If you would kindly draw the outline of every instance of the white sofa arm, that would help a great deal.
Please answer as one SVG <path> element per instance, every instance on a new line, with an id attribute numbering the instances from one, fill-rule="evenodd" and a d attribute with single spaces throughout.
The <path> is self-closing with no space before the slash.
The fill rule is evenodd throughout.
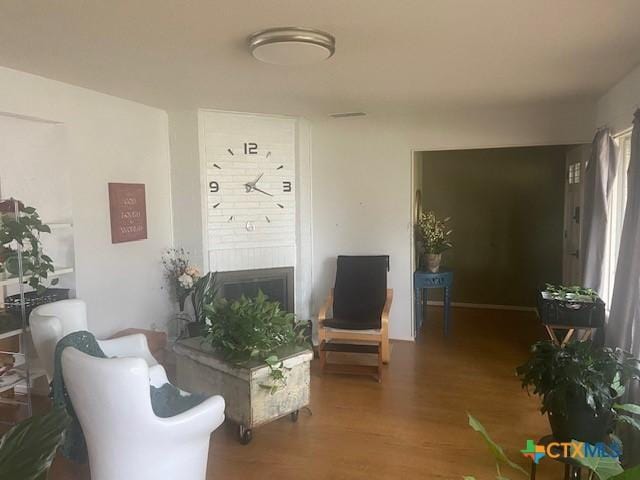
<path id="1" fill-rule="evenodd" d="M 98 342 L 104 353 L 109 357 L 130 357 L 141 358 L 145 360 L 149 366 L 157 365 L 158 363 L 149 350 L 146 337 L 142 334 L 133 334 L 126 336 L 104 340 L 99 340 Z"/>
<path id="2" fill-rule="evenodd" d="M 148 374 L 149 372 L 150 385 L 159 388 L 170 382 L 169 381 L 165 370 L 162 365 L 157 364 L 149 367 Z"/>
<path id="3" fill-rule="evenodd" d="M 159 426 L 163 433 L 170 435 L 176 442 L 178 438 L 183 439 L 197 437 L 201 435 L 209 435 L 224 422 L 224 418 L 225 402 L 222 396 L 217 395 L 207 399 L 198 405 L 180 414 L 166 418 L 158 418 Z"/>

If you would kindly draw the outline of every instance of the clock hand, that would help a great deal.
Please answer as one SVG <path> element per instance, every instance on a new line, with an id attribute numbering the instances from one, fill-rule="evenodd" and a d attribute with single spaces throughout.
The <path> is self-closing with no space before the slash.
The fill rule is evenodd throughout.
<path id="1" fill-rule="evenodd" d="M 255 186 L 262 177 L 264 174 L 265 173 L 261 173 L 253 182 L 248 182 L 244 184 L 247 193 L 250 193 L 254 188 L 255 190 Z"/>
<path id="2" fill-rule="evenodd" d="M 253 182 L 249 182 L 245 183 L 245 186 L 251 187 L 251 188 L 255 187 L 255 186 L 262 177 L 264 174 L 265 173 L 261 173 Z"/>
<path id="3" fill-rule="evenodd" d="M 273 196 L 273 195 L 254 186 L 252 189 L 259 192 L 269 196 Z"/>

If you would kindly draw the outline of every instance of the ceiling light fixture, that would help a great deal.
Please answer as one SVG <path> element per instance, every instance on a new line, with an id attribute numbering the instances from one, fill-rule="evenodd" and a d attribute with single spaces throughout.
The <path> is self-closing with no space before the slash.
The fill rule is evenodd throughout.
<path id="1" fill-rule="evenodd" d="M 263 30 L 252 34 L 248 40 L 248 46 L 253 56 L 262 62 L 279 65 L 299 65 L 319 62 L 329 58 L 335 53 L 335 38 L 328 33 L 315 29 L 296 27 L 280 27 Z"/>

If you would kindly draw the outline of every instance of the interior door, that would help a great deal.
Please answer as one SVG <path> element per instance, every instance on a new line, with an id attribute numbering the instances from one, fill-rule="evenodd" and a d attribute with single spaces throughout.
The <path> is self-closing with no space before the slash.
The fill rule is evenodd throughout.
<path id="1" fill-rule="evenodd" d="M 581 212 L 583 200 L 583 181 L 585 164 L 590 152 L 590 145 L 580 145 L 567 149 L 565 172 L 565 199 L 564 222 L 563 263 L 563 284 L 568 285 L 579 285 L 582 277 L 580 253 L 581 242 L 580 231 Z"/>

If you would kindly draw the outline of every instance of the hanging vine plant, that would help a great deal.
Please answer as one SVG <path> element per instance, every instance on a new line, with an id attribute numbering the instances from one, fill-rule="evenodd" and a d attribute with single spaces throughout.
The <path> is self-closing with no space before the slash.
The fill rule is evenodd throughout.
<path id="1" fill-rule="evenodd" d="M 40 294 L 44 292 L 49 274 L 54 272 L 53 260 L 43 252 L 40 236 L 43 233 L 51 233 L 50 227 L 43 223 L 39 215 L 34 207 L 27 206 L 16 200 L 7 200 L 0 205 L 0 272 L 18 276 L 19 272 L 19 259 L 18 252 L 21 248 L 23 274 L 25 278 L 24 282 Z M 56 286 L 58 279 L 53 278 L 49 284 Z M 14 208 L 16 201 L 18 206 L 18 215 L 16 215 Z"/>
<path id="2" fill-rule="evenodd" d="M 273 394 L 286 386 L 286 373 L 289 369 L 285 367 L 283 361 L 277 356 L 281 348 L 307 344 L 308 340 L 305 335 L 305 324 L 296 322 L 293 314 L 282 310 L 279 302 L 271 300 L 260 290 L 255 298 L 249 298 L 242 296 L 239 300 L 229 301 L 223 298 L 215 299 L 210 303 L 204 305 L 206 335 L 205 339 L 216 350 L 222 354 L 225 360 L 233 364 L 242 366 L 253 360 L 264 362 L 270 369 L 269 379 L 271 383 L 259 385 Z"/>

